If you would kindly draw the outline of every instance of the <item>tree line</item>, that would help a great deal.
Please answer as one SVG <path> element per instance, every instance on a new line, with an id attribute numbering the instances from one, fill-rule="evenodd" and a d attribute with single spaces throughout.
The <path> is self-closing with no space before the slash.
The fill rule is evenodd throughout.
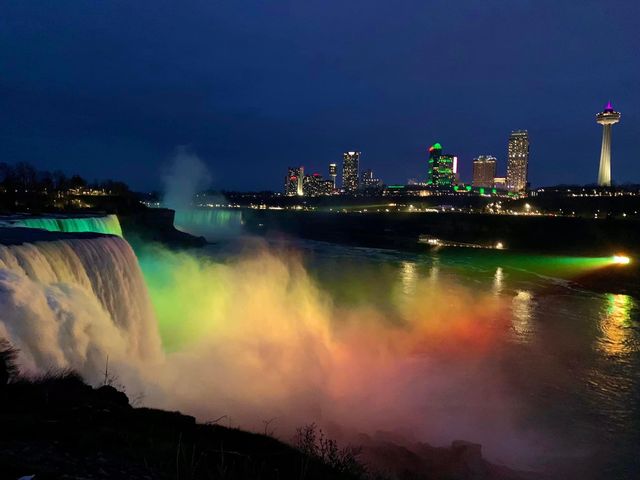
<path id="1" fill-rule="evenodd" d="M 45 170 L 38 170 L 32 165 L 26 162 L 20 162 L 13 165 L 0 161 L 0 190 L 8 193 L 18 191 L 44 193 L 65 192 L 69 190 L 90 188 L 102 190 L 113 195 L 123 195 L 131 193 L 129 187 L 123 182 L 111 180 L 89 182 L 77 174 L 69 176 L 60 170 L 56 170 L 52 172 Z"/>

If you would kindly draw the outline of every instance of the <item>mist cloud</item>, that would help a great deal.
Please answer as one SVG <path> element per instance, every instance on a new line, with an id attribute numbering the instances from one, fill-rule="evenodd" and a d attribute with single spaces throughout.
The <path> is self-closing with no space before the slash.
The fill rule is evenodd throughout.
<path id="1" fill-rule="evenodd" d="M 209 187 L 212 178 L 207 166 L 200 157 L 190 151 L 185 147 L 179 147 L 176 153 L 170 162 L 164 173 L 162 178 L 164 186 L 163 204 L 167 207 L 178 210 L 188 209 L 192 207 L 195 194 Z"/>
<path id="2" fill-rule="evenodd" d="M 280 438 L 288 441 L 297 426 L 315 422 L 343 441 L 352 441 L 361 433 L 372 434 L 379 430 L 392 431 L 417 440 L 441 445 L 460 438 L 482 443 L 490 456 L 513 462 L 536 456 L 535 443 L 517 426 L 518 401 L 509 391 L 491 353 L 499 348 L 509 325 L 508 305 L 491 292 L 480 292 L 440 279 L 411 274 L 389 293 L 389 308 L 383 309 L 370 304 L 340 305 L 310 276 L 299 253 L 290 249 L 277 250 L 259 241 L 248 245 L 245 252 L 222 262 L 204 254 L 171 251 L 158 246 L 148 246 L 138 253 L 146 288 L 138 280 L 141 273 L 132 251 L 121 238 L 73 242 L 79 260 L 70 269 L 64 243 L 32 246 L 46 257 L 24 270 L 15 259 L 23 254 L 24 246 L 4 248 L 0 264 L 0 333 L 22 350 L 24 366 L 33 372 L 61 366 L 79 370 L 88 381 L 100 383 L 107 354 L 113 371 L 132 394 L 144 392 L 147 405 L 180 410 L 206 421 L 225 416 L 229 425 L 260 431 L 265 420 L 276 419 L 271 424 Z M 358 285 L 336 278 L 340 289 L 372 287 L 380 279 L 360 276 Z M 116 319 L 138 305 L 138 320 L 126 323 Z M 91 262 L 107 254 L 112 259 L 96 270 Z M 156 313 L 145 313 L 148 296 Z M 162 342 L 165 352 L 148 355 Z M 84 279 L 87 268 L 96 277 Z"/>

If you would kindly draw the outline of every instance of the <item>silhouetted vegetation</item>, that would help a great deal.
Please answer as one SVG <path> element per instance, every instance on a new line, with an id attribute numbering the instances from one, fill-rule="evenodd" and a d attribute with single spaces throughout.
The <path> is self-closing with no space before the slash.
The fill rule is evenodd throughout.
<path id="1" fill-rule="evenodd" d="M 361 453 L 361 449 L 353 446 L 339 447 L 336 441 L 328 438 L 323 431 L 313 423 L 297 429 L 294 439 L 294 445 L 304 454 L 309 458 L 314 458 L 330 466 L 337 471 L 343 473 L 348 474 L 356 478 L 365 478 L 367 473 L 365 467 L 359 462 L 357 457 Z"/>
<path id="2" fill-rule="evenodd" d="M 14 165 L 2 162 L 0 166 L 0 209 L 8 212 L 21 211 L 48 211 L 93 208 L 108 208 L 113 205 L 131 204 L 134 196 L 127 185 L 122 182 L 111 180 L 89 182 L 81 176 L 76 174 L 69 176 L 61 171 L 39 171 L 29 163 L 21 162 Z M 119 199 L 116 203 L 113 199 Z"/>
<path id="3" fill-rule="evenodd" d="M 18 375 L 17 357 L 19 352 L 5 339 L 0 339 L 0 390 L 7 387 L 5 386 Z"/>
<path id="4" fill-rule="evenodd" d="M 37 377 L 18 376 L 15 367 L 15 349 L 3 341 L 1 357 L 12 372 L 12 378 L 0 402 L 0 470 L 2 479 L 35 474 L 37 480 L 60 478 L 109 479 L 117 478 L 198 480 L 221 479 L 288 479 L 305 480 L 362 478 L 337 446 L 329 440 L 318 442 L 318 449 L 301 450 L 270 437 L 212 424 L 207 425 L 197 424 L 192 416 L 146 408 L 132 408 L 125 394 L 107 383 L 97 388 L 87 385 L 77 373 L 67 370 L 52 371 Z"/>
<path id="5" fill-rule="evenodd" d="M 446 479 L 521 480 L 541 477 L 520 474 L 505 468 L 492 465 L 482 458 L 479 445 L 455 441 L 450 448 L 434 448 L 422 443 L 410 447 L 395 444 L 386 440 L 367 440 L 368 459 L 378 460 L 369 473 L 360 460 L 360 448 L 340 446 L 313 423 L 299 428 L 290 446 L 266 434 L 252 433 L 219 425 L 216 421 L 198 425 L 192 416 L 149 408 L 133 408 L 126 394 L 113 386 L 113 375 L 106 367 L 103 385 L 97 388 L 87 385 L 77 373 L 71 370 L 53 370 L 38 376 L 19 375 L 16 362 L 18 351 L 7 342 L 0 339 L 0 367 L 5 374 L 4 388 L 0 389 L 0 478 L 16 479 L 26 475 L 36 475 L 34 480 L 65 479 L 194 480 L 339 480 L 353 480 L 393 478 L 397 480 L 419 480 Z M 265 421 L 265 433 L 271 422 Z M 385 478 L 381 472 L 392 472 Z"/>

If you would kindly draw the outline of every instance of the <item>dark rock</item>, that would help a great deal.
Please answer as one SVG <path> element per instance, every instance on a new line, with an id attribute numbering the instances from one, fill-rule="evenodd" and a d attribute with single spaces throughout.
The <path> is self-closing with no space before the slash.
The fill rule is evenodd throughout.
<path id="1" fill-rule="evenodd" d="M 457 477 L 462 479 L 467 478 L 488 478 L 488 470 L 486 462 L 482 459 L 481 445 L 465 441 L 457 440 L 451 443 L 451 447 L 454 457 L 454 473 Z"/>
<path id="2" fill-rule="evenodd" d="M 207 244 L 205 237 L 197 237 L 182 231 L 177 230 L 174 226 L 175 211 L 170 209 L 162 208 L 146 208 L 141 210 L 133 212 L 129 212 L 125 215 L 119 215 L 119 218 L 123 232 L 124 237 L 134 246 L 138 241 L 149 242 L 156 242 L 167 245 L 171 247 L 201 247 Z"/>
<path id="3" fill-rule="evenodd" d="M 116 406 L 123 407 L 130 407 L 129 399 L 125 393 L 118 390 L 112 386 L 104 385 L 95 390 L 95 396 L 97 401 L 102 403 L 102 402 Z"/>

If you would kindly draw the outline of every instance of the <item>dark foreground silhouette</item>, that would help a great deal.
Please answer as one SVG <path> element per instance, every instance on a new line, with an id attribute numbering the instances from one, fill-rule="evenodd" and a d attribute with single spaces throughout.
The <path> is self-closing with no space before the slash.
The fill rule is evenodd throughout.
<path id="1" fill-rule="evenodd" d="M 59 479 L 248 479 L 293 479 L 300 480 L 329 479 L 516 479 L 529 478 L 505 468 L 493 466 L 481 458 L 480 446 L 457 441 L 449 448 L 434 448 L 421 443 L 413 448 L 401 447 L 384 439 L 363 437 L 363 450 L 350 447 L 341 448 L 313 425 L 302 427 L 290 445 L 269 436 L 211 424 L 198 424 L 193 417 L 179 413 L 146 408 L 132 408 L 126 394 L 109 385 L 93 388 L 72 372 L 60 372 L 30 379 L 19 376 L 15 366 L 16 352 L 5 342 L 0 341 L 0 469 L 0 479 L 14 479 L 35 474 L 34 480 Z"/>

